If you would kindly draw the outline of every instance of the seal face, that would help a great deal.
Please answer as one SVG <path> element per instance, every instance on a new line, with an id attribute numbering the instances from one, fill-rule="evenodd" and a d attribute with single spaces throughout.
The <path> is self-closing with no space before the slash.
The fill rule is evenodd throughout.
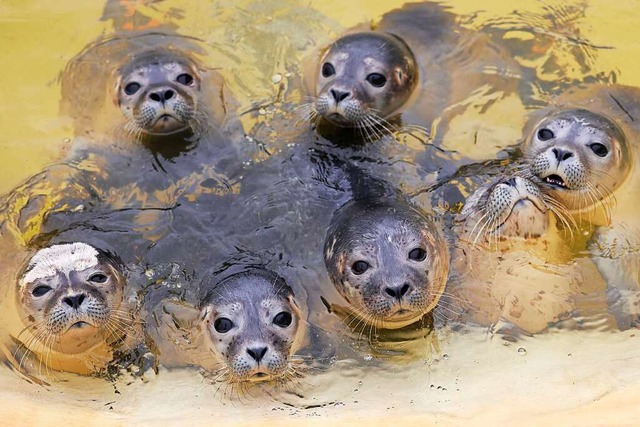
<path id="1" fill-rule="evenodd" d="M 531 173 L 540 180 L 541 187 L 548 189 L 553 196 L 559 200 L 571 211 L 576 211 L 590 208 L 606 199 L 622 184 L 630 169 L 630 154 L 627 139 L 617 124 L 603 116 L 584 109 L 571 109 L 558 112 L 547 117 L 539 123 L 525 141 L 523 150 Z"/>
<path id="2" fill-rule="evenodd" d="M 154 50 L 141 54 L 117 72 L 116 101 L 127 121 L 124 129 L 133 134 L 168 135 L 187 130 L 193 131 L 198 119 L 197 110 L 201 87 L 201 78 L 196 65 L 190 59 L 175 52 L 166 52 Z"/>
<path id="3" fill-rule="evenodd" d="M 376 327 L 388 329 L 396 329 L 415 323 L 435 307 L 443 292 L 448 277 L 449 257 L 447 246 L 434 221 L 419 209 L 395 200 L 353 200 L 342 207 L 335 215 L 329 228 L 324 247 L 325 263 L 332 281 L 339 292 L 350 304 L 354 314 Z"/>
<path id="4" fill-rule="evenodd" d="M 463 233 L 470 237 L 487 244 L 493 239 L 498 240 L 511 237 L 537 238 L 547 231 L 549 224 L 550 209 L 548 205 L 548 197 L 544 196 L 536 185 L 530 180 L 520 177 L 513 177 L 502 179 L 488 186 L 479 189 L 468 198 L 458 220 L 463 222 Z"/>
<path id="5" fill-rule="evenodd" d="M 222 378 L 229 383 L 235 383 L 247 381 L 257 382 L 273 380 L 285 380 L 288 376 L 297 374 L 292 357 L 297 349 L 302 335 L 301 315 L 294 298 L 293 292 L 283 279 L 271 271 L 263 270 L 253 270 L 230 276 L 218 284 L 204 296 L 201 302 L 201 318 L 208 336 L 211 350 L 224 364 Z"/>
<path id="6" fill-rule="evenodd" d="M 31 342 L 32 350 L 38 353 L 53 351 L 69 354 L 76 354 L 84 352 L 102 342 L 115 332 L 123 328 L 125 318 L 120 312 L 125 282 L 120 263 L 116 258 L 85 243 L 71 243 L 55 245 L 39 250 L 31 259 L 19 281 L 19 304 L 29 323 L 28 328 L 38 344 Z"/>
<path id="7" fill-rule="evenodd" d="M 368 128 L 386 124 L 385 119 L 399 110 L 412 94 L 418 82 L 418 69 L 414 56 L 408 46 L 397 36 L 380 32 L 361 32 L 347 35 L 335 41 L 321 58 L 315 83 L 315 110 L 319 116 L 338 126 Z"/>

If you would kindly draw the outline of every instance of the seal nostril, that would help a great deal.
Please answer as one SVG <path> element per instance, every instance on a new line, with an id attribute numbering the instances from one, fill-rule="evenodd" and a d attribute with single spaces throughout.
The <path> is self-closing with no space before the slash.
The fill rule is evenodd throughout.
<path id="1" fill-rule="evenodd" d="M 573 154 L 569 152 L 565 152 L 562 156 L 562 160 L 565 160 L 573 156 Z"/>
<path id="2" fill-rule="evenodd" d="M 385 293 L 394 298 L 396 298 L 397 294 L 395 289 L 391 288 L 385 288 Z"/>
<path id="3" fill-rule="evenodd" d="M 78 309 L 82 304 L 85 299 L 85 295 L 83 294 L 63 298 L 63 302 L 74 309 Z"/>
<path id="4" fill-rule="evenodd" d="M 514 177 L 511 178 L 504 182 L 513 187 L 517 186 L 516 185 L 516 178 Z"/>
<path id="5" fill-rule="evenodd" d="M 410 288 L 410 285 L 406 283 L 401 287 L 399 294 L 400 292 L 400 296 L 404 296 L 405 295 L 409 292 Z"/>
<path id="6" fill-rule="evenodd" d="M 347 92 L 334 89 L 331 89 L 330 92 L 336 103 L 338 103 L 350 96 L 350 92 Z"/>
<path id="7" fill-rule="evenodd" d="M 261 361 L 265 355 L 268 349 L 267 347 L 263 347 L 261 348 L 252 348 L 254 349 L 249 348 L 247 349 L 247 353 L 257 362 Z"/>
<path id="8" fill-rule="evenodd" d="M 170 100 L 174 95 L 175 94 L 174 91 L 169 89 L 170 90 L 165 91 L 164 94 L 164 100 Z"/>
<path id="9" fill-rule="evenodd" d="M 151 93 L 150 95 L 149 93 L 149 98 L 154 101 L 159 102 L 163 101 L 162 100 L 161 96 L 157 93 Z"/>

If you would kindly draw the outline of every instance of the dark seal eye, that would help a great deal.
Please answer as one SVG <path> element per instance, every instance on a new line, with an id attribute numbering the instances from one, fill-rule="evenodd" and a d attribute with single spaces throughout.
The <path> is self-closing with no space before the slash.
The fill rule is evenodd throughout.
<path id="1" fill-rule="evenodd" d="M 89 281 L 96 283 L 104 283 L 108 280 L 107 276 L 101 273 L 95 273 L 89 277 Z"/>
<path id="2" fill-rule="evenodd" d="M 214 327 L 217 332 L 222 334 L 226 333 L 233 328 L 234 324 L 231 320 L 227 318 L 222 317 L 217 319 L 216 319 L 214 323 Z"/>
<path id="3" fill-rule="evenodd" d="M 551 139 L 555 137 L 554 133 L 550 130 L 545 128 L 538 130 L 538 138 L 542 141 L 546 141 Z"/>
<path id="4" fill-rule="evenodd" d="M 292 317 L 290 313 L 284 311 L 279 313 L 274 317 L 273 323 L 280 327 L 285 328 L 292 324 Z"/>
<path id="5" fill-rule="evenodd" d="M 409 252 L 409 259 L 413 260 L 414 261 L 422 261 L 426 259 L 426 251 L 422 248 L 418 247 L 413 249 Z"/>
<path id="6" fill-rule="evenodd" d="M 368 270 L 369 266 L 369 264 L 365 261 L 356 261 L 352 266 L 352 271 L 357 275 L 363 274 L 364 272 Z"/>
<path id="7" fill-rule="evenodd" d="M 600 143 L 594 143 L 589 146 L 594 153 L 598 156 L 600 157 L 604 157 L 608 154 L 608 150 L 606 146 Z"/>
<path id="8" fill-rule="evenodd" d="M 386 84 L 387 78 L 382 75 L 378 73 L 372 73 L 367 76 L 366 79 L 372 86 L 377 87 L 382 87 Z"/>
<path id="9" fill-rule="evenodd" d="M 335 74 L 335 70 L 333 66 L 329 63 L 324 63 L 322 67 L 322 76 L 325 77 L 329 77 Z"/>
<path id="10" fill-rule="evenodd" d="M 39 286 L 38 286 L 32 290 L 32 295 L 36 297 L 39 297 L 44 295 L 53 289 L 49 286 L 43 285 Z"/>
<path id="11" fill-rule="evenodd" d="M 141 87 L 140 84 L 134 82 L 130 82 L 132 83 L 127 84 L 124 89 L 125 94 L 130 95 L 132 95 L 136 93 L 140 88 Z"/>
<path id="12" fill-rule="evenodd" d="M 177 78 L 177 82 L 183 85 L 189 86 L 190 85 L 194 82 L 194 78 L 189 74 L 185 73 L 184 74 L 180 74 Z"/>

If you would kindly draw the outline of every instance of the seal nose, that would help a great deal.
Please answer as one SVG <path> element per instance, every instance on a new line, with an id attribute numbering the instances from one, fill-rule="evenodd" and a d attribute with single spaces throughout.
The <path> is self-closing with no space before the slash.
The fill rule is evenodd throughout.
<path id="1" fill-rule="evenodd" d="M 330 92 L 332 96 L 336 103 L 337 104 L 339 103 L 350 96 L 350 92 L 338 90 L 336 89 L 331 89 Z"/>
<path id="2" fill-rule="evenodd" d="M 263 347 L 259 348 L 247 348 L 247 352 L 255 361 L 259 363 L 262 360 L 268 349 L 267 347 Z"/>
<path id="3" fill-rule="evenodd" d="M 171 89 L 167 89 L 165 90 L 161 90 L 149 93 L 149 97 L 150 99 L 156 102 L 164 103 L 166 101 L 170 100 L 175 94 L 175 92 Z"/>
<path id="4" fill-rule="evenodd" d="M 403 285 L 395 287 L 387 287 L 384 289 L 385 293 L 395 299 L 401 300 L 411 289 L 411 287 L 408 283 L 403 284 Z"/>
<path id="5" fill-rule="evenodd" d="M 85 299 L 85 294 L 79 294 L 77 295 L 71 296 L 63 298 L 63 302 L 72 308 L 76 310 L 80 307 Z"/>
<path id="6" fill-rule="evenodd" d="M 563 161 L 573 157 L 573 153 L 569 151 L 557 148 L 553 148 L 552 151 L 554 154 L 555 158 L 559 161 Z"/>

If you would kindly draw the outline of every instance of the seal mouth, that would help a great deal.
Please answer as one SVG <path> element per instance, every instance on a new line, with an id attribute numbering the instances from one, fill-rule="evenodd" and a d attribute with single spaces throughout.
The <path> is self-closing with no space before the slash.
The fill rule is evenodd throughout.
<path id="1" fill-rule="evenodd" d="M 543 179 L 544 182 L 554 188 L 565 189 L 569 188 L 568 187 L 563 178 L 556 174 L 552 174 L 544 178 Z"/>
<path id="2" fill-rule="evenodd" d="M 261 371 L 253 373 L 251 376 L 249 376 L 247 380 L 251 382 L 263 382 L 268 381 L 272 379 L 272 376 L 268 373 Z"/>
<path id="3" fill-rule="evenodd" d="M 147 133 L 154 135 L 168 135 L 180 132 L 187 128 L 187 124 L 183 121 L 171 114 L 166 113 L 161 115 L 152 122 L 148 127 Z"/>

